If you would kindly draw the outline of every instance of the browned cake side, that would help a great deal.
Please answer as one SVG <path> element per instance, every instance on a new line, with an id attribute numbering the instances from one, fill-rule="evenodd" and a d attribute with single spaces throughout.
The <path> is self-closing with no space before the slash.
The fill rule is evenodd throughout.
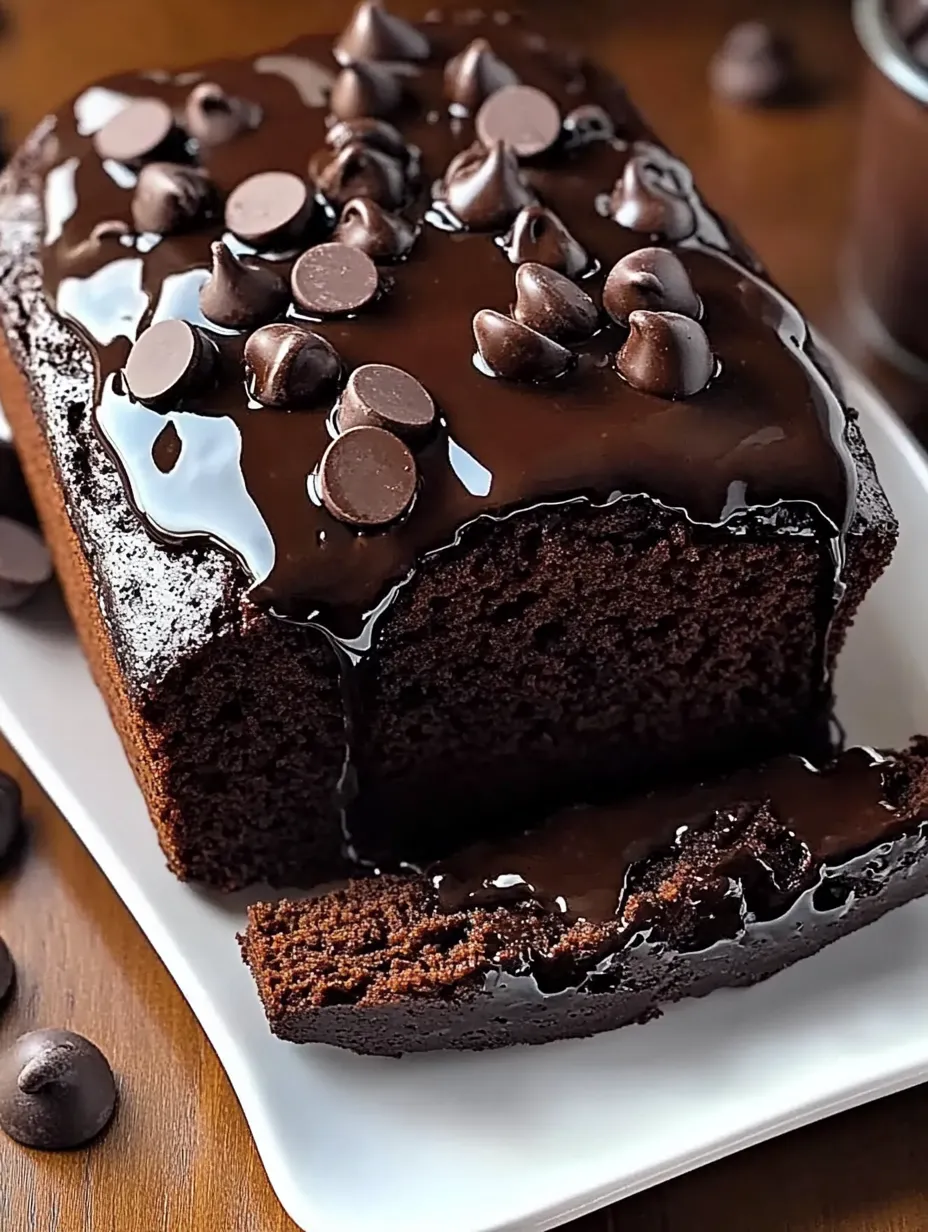
<path id="1" fill-rule="evenodd" d="M 480 833 L 511 824 L 517 812 L 665 774 L 686 775 L 789 749 L 817 749 L 825 742 L 831 698 L 825 675 L 858 603 L 889 560 L 897 530 L 854 422 L 846 433 L 857 490 L 844 538 L 846 591 L 826 654 L 834 580 L 831 540 L 796 502 L 733 529 L 699 525 L 640 496 L 600 508 L 584 501 L 472 522 L 451 545 L 424 557 L 376 628 L 375 653 L 347 677 L 323 631 L 281 622 L 243 599 L 250 580 L 228 555 L 203 542 L 167 547 L 140 520 L 94 422 L 94 359 L 86 343 L 51 310 L 43 293 L 40 196 L 53 138 L 43 129 L 13 158 L 0 187 L 0 321 L 5 339 L 0 389 L 82 639 L 132 761 L 173 871 L 228 888 L 264 879 L 287 884 L 311 882 L 343 871 L 345 846 L 380 862 L 437 855 Z M 590 92 L 614 109 L 617 122 L 647 133 L 607 75 L 590 68 Z M 298 105 L 278 81 L 264 101 L 272 124 Z M 178 91 L 138 77 L 119 80 L 130 93 Z M 362 318 L 329 331 L 344 352 Z M 331 64 L 327 43 L 307 39 L 301 51 Z M 479 29 L 434 34 L 462 45 Z M 347 836 L 338 806 L 347 798 L 353 804 Z M 300 108 L 321 131 L 325 110 Z M 351 712 L 351 759 L 346 771 L 346 715 Z M 516 36 L 496 30 L 492 38 L 514 49 Z M 621 241 L 632 249 L 643 240 L 629 231 Z M 549 65 L 544 84 L 560 79 Z"/>
<path id="2" fill-rule="evenodd" d="M 908 751 L 874 765 L 860 749 L 847 752 L 830 775 L 816 776 L 806 815 L 798 817 L 777 796 L 784 770 L 777 764 L 739 775 L 720 789 L 669 792 L 600 811 L 578 810 L 497 851 L 489 844 L 433 867 L 425 877 L 362 879 L 315 899 L 254 905 L 240 941 L 274 1033 L 294 1042 L 325 1042 L 368 1053 L 389 1055 L 441 1048 L 485 1048 L 587 1035 L 653 1017 L 668 1002 L 762 979 L 928 890 L 928 743 L 921 739 Z M 646 855 L 629 859 L 622 845 L 638 830 L 652 834 Z M 518 891 L 488 885 L 488 875 L 503 873 L 532 883 Z M 682 817 L 690 823 L 686 832 L 669 837 Z"/>

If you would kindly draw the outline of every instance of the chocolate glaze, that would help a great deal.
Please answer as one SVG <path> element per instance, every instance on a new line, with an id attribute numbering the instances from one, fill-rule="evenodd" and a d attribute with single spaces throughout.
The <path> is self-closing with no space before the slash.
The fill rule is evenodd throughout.
<path id="1" fill-rule="evenodd" d="M 429 871 L 443 909 L 452 911 L 529 901 L 568 918 L 601 922 L 621 916 L 630 868 L 656 851 L 671 847 L 686 832 L 747 803 L 768 803 L 774 816 L 793 833 L 808 850 L 810 863 L 840 863 L 859 850 L 895 837 L 900 825 L 895 809 L 888 803 L 884 775 L 889 761 L 868 748 L 853 748 L 845 752 L 834 764 L 820 771 L 800 757 L 787 757 L 758 768 L 741 771 L 722 780 L 685 789 L 663 791 L 616 806 L 568 810 L 540 829 L 517 837 L 507 846 L 478 846 L 436 865 Z"/>
<path id="2" fill-rule="evenodd" d="M 197 302 L 221 224 L 155 242 L 150 235 L 86 243 L 97 223 L 130 218 L 133 172 L 104 164 L 93 148 L 90 91 L 58 114 L 58 154 L 46 178 L 46 291 L 61 313 L 76 322 L 93 347 L 99 371 L 98 429 L 124 475 L 128 491 L 153 534 L 170 543 L 206 537 L 237 557 L 252 584 L 251 598 L 293 618 L 313 619 L 344 639 L 364 635 L 364 619 L 426 552 L 448 545 L 462 526 L 478 516 L 583 497 L 602 503 L 641 491 L 703 523 L 727 523 L 740 535 L 752 508 L 797 501 L 835 541 L 853 509 L 852 471 L 843 443 L 845 410 L 808 353 L 806 323 L 788 302 L 744 264 L 716 219 L 700 203 L 685 167 L 665 153 L 605 73 L 540 48 L 516 23 L 428 26 L 431 59 L 404 75 L 405 108 L 392 119 L 421 154 L 420 188 L 404 209 L 409 220 L 424 223 L 407 262 L 385 272 L 383 294 L 354 318 L 313 325 L 334 344 L 348 371 L 362 363 L 392 363 L 410 372 L 430 391 L 441 413 L 443 430 L 418 460 L 422 484 L 411 516 L 384 532 L 360 534 L 340 524 L 308 496 L 306 487 L 331 436 L 326 414 L 259 415 L 251 408 L 240 368 L 245 335 L 218 330 L 202 317 Z M 513 268 L 491 234 L 464 234 L 430 206 L 430 186 L 474 136 L 471 120 L 449 117 L 443 93 L 444 63 L 484 29 L 495 50 L 523 80 L 545 90 L 565 113 L 583 104 L 599 104 L 613 117 L 617 137 L 553 150 L 522 168 L 533 191 L 558 215 L 596 263 L 583 285 L 599 304 L 602 280 L 617 259 L 649 241 L 609 218 L 608 196 L 631 153 L 643 155 L 659 181 L 685 197 L 696 214 L 697 232 L 679 251 L 705 307 L 704 321 L 721 374 L 696 398 L 670 403 L 629 389 L 611 365 L 625 330 L 605 319 L 597 335 L 575 348 L 577 363 L 554 387 L 521 386 L 490 378 L 474 364 L 471 319 L 480 307 L 508 311 L 514 297 Z M 325 145 L 327 108 L 307 105 L 292 76 L 268 72 L 265 58 L 208 65 L 207 78 L 262 109 L 259 128 L 200 151 L 201 163 L 224 195 L 250 174 L 279 168 L 305 176 L 310 157 Z M 179 315 L 209 331 L 221 353 L 219 384 L 187 410 L 150 411 L 130 399 L 120 374 L 132 337 L 153 321 Z M 182 115 L 190 83 L 123 75 L 96 89 L 93 101 L 112 104 L 121 95 L 161 97 Z M 302 39 L 281 53 L 319 83 L 337 70 L 329 39 Z M 166 475 L 156 465 L 151 451 L 168 418 L 182 444 L 179 463 Z M 290 261 L 268 261 L 286 275 Z M 248 248 L 226 235 L 238 253 Z"/>

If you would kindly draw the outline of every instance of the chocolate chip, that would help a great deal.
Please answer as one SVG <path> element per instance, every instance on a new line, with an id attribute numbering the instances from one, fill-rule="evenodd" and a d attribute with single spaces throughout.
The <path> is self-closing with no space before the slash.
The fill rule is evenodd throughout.
<path id="1" fill-rule="evenodd" d="M 708 338 L 702 326 L 690 318 L 676 313 L 635 310 L 629 317 L 629 335 L 616 357 L 616 369 L 631 386 L 645 393 L 668 399 L 690 397 L 701 391 L 709 382 L 715 370 L 715 364 Z"/>
<path id="2" fill-rule="evenodd" d="M 22 796 L 18 783 L 0 770 L 0 863 L 5 861 L 18 841 L 23 829 Z"/>
<path id="3" fill-rule="evenodd" d="M 370 117 L 358 117 L 337 122 L 328 129 L 326 135 L 326 144 L 338 150 L 346 145 L 357 142 L 391 156 L 403 164 L 409 159 L 409 149 L 400 131 L 394 126 L 386 121 Z"/>
<path id="4" fill-rule="evenodd" d="M 5 1000 L 13 984 L 15 973 L 15 968 L 12 957 L 4 940 L 0 936 L 0 1007 Z"/>
<path id="5" fill-rule="evenodd" d="M 781 100 L 795 82 L 795 64 L 791 46 L 762 22 L 748 21 L 735 26 L 728 34 L 713 58 L 709 72 L 710 83 L 714 93 L 730 102 L 749 105 L 767 105 Z"/>
<path id="6" fill-rule="evenodd" d="M 237 329 L 253 327 L 273 319 L 285 310 L 290 300 L 289 288 L 282 277 L 267 267 L 249 264 L 235 256 L 223 242 L 217 241 L 211 245 L 213 265 L 210 277 L 200 288 L 199 297 L 200 308 L 208 320 L 220 326 Z"/>
<path id="7" fill-rule="evenodd" d="M 332 87 L 329 99 L 330 112 L 339 119 L 346 120 L 364 117 L 383 117 L 389 115 L 397 109 L 402 96 L 400 81 L 394 72 L 382 66 L 368 63 L 348 64 L 338 75 Z"/>
<path id="8" fill-rule="evenodd" d="M 162 149 L 175 134 L 174 116 L 169 106 L 162 100 L 155 98 L 139 98 L 133 100 L 94 134 L 93 144 L 100 157 L 128 164 L 136 164 L 152 157 Z"/>
<path id="9" fill-rule="evenodd" d="M 162 162 L 153 162 L 145 165 L 140 171 L 131 204 L 132 219 L 137 230 L 167 235 L 195 227 L 215 213 L 218 205 L 218 195 L 212 182 L 203 170 L 181 164 Z"/>
<path id="10" fill-rule="evenodd" d="M 269 171 L 256 174 L 239 183 L 229 195 L 225 208 L 225 225 L 240 239 L 258 248 L 268 249 L 283 248 L 298 242 L 305 235 L 313 214 L 314 204 L 312 196 L 306 184 L 300 177 L 288 172 Z"/>
<path id="11" fill-rule="evenodd" d="M 357 6 L 348 24 L 335 44 L 334 55 L 342 63 L 358 60 L 413 61 L 427 59 L 430 53 L 429 41 L 414 25 L 388 12 L 378 0 L 363 0 Z"/>
<path id="12" fill-rule="evenodd" d="M 485 146 L 490 147 L 497 141 L 503 141 L 518 157 L 529 158 L 544 152 L 559 138 L 561 130 L 561 117 L 557 105 L 547 94 L 533 86 L 515 84 L 499 89 L 488 97 L 477 114 L 475 123 L 477 134 Z"/>
<path id="13" fill-rule="evenodd" d="M 366 198 L 357 198 L 345 204 L 333 239 L 364 251 L 374 260 L 396 261 L 407 255 L 415 242 L 416 230 L 401 216 L 388 212 L 375 202 Z"/>
<path id="14" fill-rule="evenodd" d="M 629 158 L 621 178 L 616 182 L 610 200 L 610 207 L 615 221 L 633 231 L 675 241 L 691 235 L 695 229 L 695 218 L 691 205 L 681 197 L 668 191 L 658 183 L 646 157 L 639 154 Z"/>
<path id="15" fill-rule="evenodd" d="M 321 459 L 318 475 L 319 495 L 328 511 L 339 520 L 359 527 L 374 527 L 387 525 L 397 520 L 409 509 L 415 495 L 417 480 L 415 461 L 407 446 L 396 436 L 378 427 L 360 426 L 348 430 L 331 442 Z"/>
<path id="16" fill-rule="evenodd" d="M 569 146 L 579 146 L 598 141 L 609 141 L 615 137 L 615 125 L 611 117 L 601 106 L 594 104 L 585 104 L 572 109 L 564 118 L 563 127 Z"/>
<path id="17" fill-rule="evenodd" d="M 132 396 L 145 405 L 158 406 L 177 403 L 205 388 L 212 373 L 216 358 L 216 348 L 201 329 L 183 320 L 169 319 L 154 324 L 141 334 L 132 347 L 124 371 L 125 381 Z"/>
<path id="18" fill-rule="evenodd" d="M 521 176 L 515 154 L 501 140 L 487 150 L 477 143 L 458 154 L 449 165 L 439 192 L 457 219 L 467 227 L 478 230 L 497 230 L 510 223 L 522 207 L 534 202 L 534 195 Z"/>
<path id="19" fill-rule="evenodd" d="M 342 431 L 364 425 L 386 429 L 409 442 L 420 439 L 428 433 L 435 420 L 435 408 L 433 400 L 424 387 L 409 372 L 386 364 L 366 364 L 353 371 L 339 401 L 336 417 L 337 427 Z"/>
<path id="20" fill-rule="evenodd" d="M 505 86 L 517 84 L 519 80 L 515 71 L 495 54 L 489 42 L 484 38 L 475 38 L 462 51 L 447 62 L 444 71 L 444 93 L 450 102 L 471 112 L 475 111 L 489 95 Z"/>
<path id="21" fill-rule="evenodd" d="M 342 315 L 353 312 L 367 304 L 377 292 L 379 280 L 376 267 L 368 255 L 359 249 L 340 242 L 331 242 L 318 245 L 304 252 L 296 261 L 291 271 L 291 287 L 294 300 L 309 314 L 323 316 Z"/>
<path id="22" fill-rule="evenodd" d="M 574 278 L 588 267 L 589 259 L 585 251 L 554 213 L 540 205 L 531 205 L 523 208 L 517 216 L 511 229 L 503 241 L 503 248 L 510 261 L 515 264 L 531 261 L 546 265 Z"/>
<path id="23" fill-rule="evenodd" d="M 256 127 L 260 120 L 260 110 L 257 105 L 229 94 L 216 82 L 199 82 L 188 95 L 185 107 L 185 122 L 187 130 L 201 145 L 208 146 L 218 145 L 231 140 L 243 132 Z"/>
<path id="24" fill-rule="evenodd" d="M 0 610 L 18 607 L 27 601 L 39 587 L 52 577 L 52 569 L 50 555 L 40 535 L 30 527 L 6 517 L 0 517 Z"/>
<path id="25" fill-rule="evenodd" d="M 0 516 L 9 517 L 21 522 L 34 523 L 36 519 L 31 500 L 18 458 L 11 442 L 3 438 L 2 420 L 0 423 Z"/>
<path id="26" fill-rule="evenodd" d="M 29 1147 L 51 1150 L 73 1149 L 95 1138 L 112 1118 L 116 1102 L 116 1086 L 109 1063 L 97 1047 L 85 1038 L 70 1031 L 48 1029 L 24 1034 L 0 1056 L 0 1128 L 13 1139 Z"/>
<path id="27" fill-rule="evenodd" d="M 607 276 L 603 290 L 603 306 L 610 317 L 620 325 L 626 325 L 632 311 L 673 312 L 696 319 L 701 315 L 701 305 L 685 267 L 676 254 L 665 248 L 649 247 L 634 251 L 617 262 Z"/>
<path id="28" fill-rule="evenodd" d="M 555 341 L 523 324 L 492 310 L 479 310 L 473 319 L 473 328 L 479 354 L 487 368 L 496 376 L 518 381 L 541 381 L 553 379 L 567 371 L 573 360 L 571 352 Z"/>
<path id="29" fill-rule="evenodd" d="M 513 312 L 514 319 L 556 341 L 573 342 L 590 337 L 595 332 L 598 321 L 598 311 L 591 297 L 565 275 L 539 263 L 527 262 L 518 267 L 515 277 L 517 296 Z"/>
<path id="30" fill-rule="evenodd" d="M 367 197 L 388 208 L 400 205 L 404 199 L 406 187 L 405 173 L 401 164 L 392 156 L 356 141 L 340 147 L 315 173 L 314 177 L 317 188 L 330 202 L 339 206 L 356 197 Z"/>
<path id="31" fill-rule="evenodd" d="M 244 351 L 245 370 L 251 395 L 264 406 L 280 408 L 297 408 L 313 405 L 338 379 L 341 369 L 339 356 L 327 339 L 301 325 L 291 322 L 279 322 L 261 327 L 248 338 Z"/>

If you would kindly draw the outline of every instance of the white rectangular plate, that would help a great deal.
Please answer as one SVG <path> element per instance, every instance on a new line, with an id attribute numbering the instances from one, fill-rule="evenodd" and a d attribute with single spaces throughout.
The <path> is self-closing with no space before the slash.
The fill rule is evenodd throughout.
<path id="1" fill-rule="evenodd" d="M 50 601 L 0 619 L 0 725 L 92 853 L 178 983 L 226 1067 L 277 1195 L 297 1224 L 314 1232 L 487 1232 L 491 1229 L 547 1229 L 648 1186 L 789 1129 L 928 1079 L 928 899 L 911 905 L 753 989 L 730 991 L 674 1006 L 658 1021 L 585 1040 L 482 1054 L 433 1054 L 396 1061 L 358 1057 L 323 1046 L 297 1047 L 272 1038 L 234 938 L 244 918 L 239 908 L 177 883 L 165 869 L 137 787 L 61 608 Z M 903 529 L 893 566 L 867 599 L 840 665 L 839 709 L 851 740 L 890 745 L 928 728 L 928 579 L 923 547 L 928 527 L 928 466 L 920 451 L 875 395 L 849 373 L 848 388 Z"/>

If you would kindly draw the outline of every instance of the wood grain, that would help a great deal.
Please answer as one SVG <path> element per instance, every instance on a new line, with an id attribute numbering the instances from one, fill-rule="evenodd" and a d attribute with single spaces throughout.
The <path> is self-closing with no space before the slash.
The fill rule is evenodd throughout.
<path id="1" fill-rule="evenodd" d="M 15 997 L 0 1018 L 0 1044 L 37 1025 L 68 1025 L 98 1041 L 119 1071 L 123 1102 L 108 1135 L 86 1152 L 56 1156 L 35 1155 L 0 1139 L 0 1232 L 293 1232 L 269 1187 L 230 1087 L 194 1018 L 146 941 L 73 834 L 2 740 L 0 766 L 23 782 L 30 821 L 30 843 L 23 859 L 0 879 L 0 928 L 18 961 L 19 981 Z M 529 6 L 546 27 L 587 45 L 622 72 L 661 134 L 690 160 L 707 195 L 735 219 L 779 280 L 815 320 L 847 342 L 837 294 L 855 136 L 859 58 L 849 26 L 846 0 L 652 0 L 649 4 L 548 0 Z M 928 1090 L 922 1088 L 788 1136 L 636 1197 L 576 1225 L 578 1232 L 921 1232 L 928 1228 Z M 337 29 L 348 7 L 338 0 L 147 0 L 7 0 L 8 32 L 0 42 L 0 104 L 17 139 L 60 98 L 106 72 L 134 64 L 167 65 L 274 44 L 307 28 Z M 704 88 L 705 63 L 728 23 L 765 10 L 796 35 L 817 97 L 810 108 L 742 115 L 711 103 Z M 908 392 L 913 411 L 925 394 Z M 396 3 L 396 9 L 414 13 L 418 5 Z"/>

